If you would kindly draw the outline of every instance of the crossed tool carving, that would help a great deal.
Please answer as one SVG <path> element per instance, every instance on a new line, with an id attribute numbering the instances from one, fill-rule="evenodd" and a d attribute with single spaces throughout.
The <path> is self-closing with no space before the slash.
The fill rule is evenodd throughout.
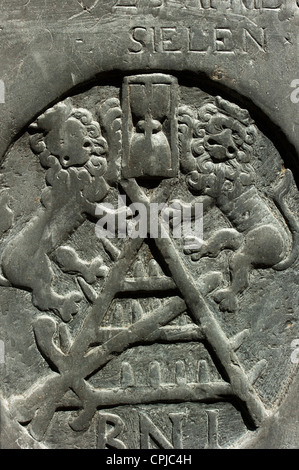
<path id="1" fill-rule="evenodd" d="M 172 296 L 166 304 L 148 314 L 111 338 L 99 346 L 91 347 L 95 339 L 95 334 L 102 322 L 113 300 L 124 288 L 124 277 L 144 242 L 143 238 L 129 239 L 111 269 L 100 294 L 93 300 L 93 304 L 83 323 L 82 327 L 67 352 L 63 352 L 54 342 L 57 324 L 50 316 L 41 316 L 35 321 L 34 332 L 38 348 L 51 366 L 53 373 L 36 383 L 22 396 L 14 397 L 11 402 L 11 408 L 19 422 L 30 422 L 29 431 L 35 439 L 42 440 L 56 410 L 62 407 L 71 407 L 74 397 L 69 395 L 70 390 L 75 393 L 75 404 L 80 410 L 79 414 L 69 425 L 76 431 L 87 429 L 98 408 L 143 403 L 185 401 L 228 400 L 235 397 L 243 407 L 252 425 L 258 427 L 267 414 L 266 410 L 238 359 L 236 352 L 244 337 L 244 332 L 229 340 L 218 323 L 183 262 L 170 236 L 163 232 L 163 236 L 153 240 L 168 267 L 171 277 L 158 278 L 157 283 L 150 286 L 154 293 L 159 287 L 173 283 L 181 295 Z M 154 340 L 159 329 L 168 323 L 187 310 L 200 331 L 200 340 L 205 342 L 212 357 L 216 358 L 225 381 L 170 386 L 164 385 L 155 390 L 148 387 L 133 387 L 126 390 L 94 388 L 86 379 L 103 368 L 114 358 L 133 346 L 149 339 Z M 167 202 L 178 180 L 163 180 L 155 190 L 150 201 L 134 178 L 120 181 L 122 186 L 130 200 L 134 203 L 141 202 L 149 208 L 150 202 Z M 166 229 L 160 223 L 160 234 Z"/>

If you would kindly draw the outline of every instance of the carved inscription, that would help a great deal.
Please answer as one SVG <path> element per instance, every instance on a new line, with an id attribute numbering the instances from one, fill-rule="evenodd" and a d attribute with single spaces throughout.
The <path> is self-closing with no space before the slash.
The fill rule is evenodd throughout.
<path id="1" fill-rule="evenodd" d="M 283 3 L 283 0 L 227 0 L 187 0 L 185 3 L 186 6 L 202 8 L 203 9 L 220 10 L 231 10 L 235 11 L 241 8 L 245 10 L 279 10 Z"/>
<path id="2" fill-rule="evenodd" d="M 219 25 L 219 27 L 215 26 L 209 28 L 200 26 L 184 27 L 175 26 L 155 27 L 136 26 L 131 29 L 130 34 L 130 44 L 128 48 L 129 53 L 134 54 L 141 54 L 146 52 L 155 53 L 161 53 L 182 54 L 189 53 L 200 54 L 205 53 L 228 54 L 234 54 L 240 51 L 244 53 L 252 52 L 266 52 L 266 34 L 265 29 L 251 26 L 231 28 L 223 27 Z"/>
<path id="3" fill-rule="evenodd" d="M 139 8 L 144 7 L 146 7 L 150 9 L 156 9 L 161 7 L 165 5 L 165 0 L 145 0 L 147 1 L 141 0 L 117 0 L 114 6 L 113 5 L 113 10 L 119 12 L 125 11 L 129 11 L 131 13 L 137 13 Z"/>
<path id="4" fill-rule="evenodd" d="M 113 11 L 120 13 L 128 12 L 131 14 L 136 14 L 141 13 L 144 8 L 153 11 L 167 7 L 168 8 L 193 9 L 199 11 L 215 11 L 239 13 L 244 13 L 254 11 L 274 12 L 280 10 L 283 5 L 283 0 L 175 0 L 177 1 L 171 0 L 166 3 L 166 0 L 117 0 L 113 7 Z M 293 2 L 297 6 L 298 2 Z"/>
<path id="5" fill-rule="evenodd" d="M 140 439 L 138 448 L 143 449 L 152 449 L 154 444 L 161 449 L 184 449 L 184 432 L 188 417 L 185 413 L 168 413 L 169 423 L 169 427 L 171 430 L 171 439 L 165 436 L 165 432 L 160 429 L 147 414 L 143 412 L 138 412 L 139 420 L 139 433 Z M 102 449 L 110 448 L 117 449 L 124 449 L 128 447 L 123 441 L 123 436 L 126 430 L 126 422 L 116 414 L 99 412 L 97 448 Z M 205 428 L 202 432 L 206 437 L 206 444 L 205 448 L 212 449 L 220 448 L 218 441 L 218 418 L 219 410 L 215 409 L 205 410 L 206 419 Z"/>

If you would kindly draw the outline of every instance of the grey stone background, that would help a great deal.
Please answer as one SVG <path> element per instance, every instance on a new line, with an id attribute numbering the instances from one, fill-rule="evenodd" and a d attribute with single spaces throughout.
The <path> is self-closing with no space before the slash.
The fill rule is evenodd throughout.
<path id="1" fill-rule="evenodd" d="M 12 142 L 18 138 L 29 123 L 45 109 L 70 93 L 77 92 L 84 83 L 94 83 L 99 77 L 109 85 L 116 73 L 156 70 L 178 72 L 184 77 L 190 76 L 196 86 L 202 84 L 224 92 L 246 105 L 273 139 L 283 157 L 299 178 L 299 104 L 292 103 L 290 96 L 292 91 L 291 82 L 299 77 L 298 67 L 299 47 L 298 35 L 299 19 L 299 6 L 295 0 L 255 2 L 261 7 L 252 8 L 253 2 L 232 0 L 234 15 L 228 8 L 228 2 L 224 0 L 215 1 L 212 10 L 199 8 L 200 0 L 167 0 L 162 7 L 150 8 L 151 1 L 140 0 L 138 10 L 115 9 L 116 0 L 0 0 L 0 79 L 5 83 L 5 103 L 0 104 L 0 153 L 2 158 Z M 240 31 L 244 22 L 245 27 L 264 28 L 266 36 L 265 51 L 261 51 L 252 40 L 248 40 L 248 51 L 224 52 L 215 51 L 214 43 L 206 53 L 192 53 L 182 50 L 171 52 L 146 50 L 136 53 L 128 50 L 134 44 L 130 38 L 130 29 L 138 26 L 143 28 L 172 28 L 177 27 L 204 28 L 208 31 L 215 31 L 215 26 Z M 245 445 L 250 448 L 299 448 L 299 378 L 298 373 L 291 384 L 276 414 L 259 432 L 254 441 Z M 13 429 L 5 430 L 2 443 L 3 448 L 15 447 Z M 163 49 L 180 47 L 167 41 L 163 43 Z M 231 40 L 237 42 L 238 34 Z"/>

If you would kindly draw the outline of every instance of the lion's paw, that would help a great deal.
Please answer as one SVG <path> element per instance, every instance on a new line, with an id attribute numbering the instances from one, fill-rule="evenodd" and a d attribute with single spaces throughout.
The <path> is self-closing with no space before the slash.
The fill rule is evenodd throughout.
<path id="1" fill-rule="evenodd" d="M 82 299 L 82 295 L 78 293 L 74 292 L 69 294 L 64 298 L 61 308 L 58 309 L 59 315 L 65 323 L 71 321 L 72 317 L 78 312 L 78 307 L 77 303 L 81 301 Z"/>
<path id="2" fill-rule="evenodd" d="M 238 310 L 238 302 L 234 293 L 229 289 L 221 289 L 216 292 L 214 296 L 214 299 L 219 305 L 220 310 L 224 312 L 230 312 L 232 313 Z"/>
<path id="3" fill-rule="evenodd" d="M 103 262 L 102 257 L 97 257 L 99 258 L 94 259 L 90 265 L 89 270 L 84 270 L 86 271 L 82 274 L 84 278 L 87 283 L 92 284 L 100 277 L 106 277 L 109 271 L 109 269 Z"/>

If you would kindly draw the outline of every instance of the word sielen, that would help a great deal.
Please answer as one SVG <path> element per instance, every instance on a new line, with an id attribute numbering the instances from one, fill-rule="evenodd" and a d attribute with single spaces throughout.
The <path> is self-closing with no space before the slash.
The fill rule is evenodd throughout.
<path id="1" fill-rule="evenodd" d="M 216 26 L 212 25 L 203 27 L 199 26 L 194 26 L 190 27 L 170 25 L 171 26 L 155 26 L 151 27 L 141 26 L 135 26 L 130 30 L 128 52 L 132 54 L 141 54 L 145 52 L 156 53 L 171 53 L 175 54 L 196 53 L 198 54 L 203 53 L 234 54 L 237 50 L 246 53 L 253 51 L 266 52 L 266 39 L 265 29 L 258 27 L 254 24 L 246 26 L 242 22 L 232 27 Z"/>
<path id="2" fill-rule="evenodd" d="M 171 229 L 173 238 L 184 238 L 186 248 L 201 248 L 203 240 L 203 203 L 182 203 L 176 199 L 169 204 L 159 203 L 150 203 L 148 208 L 144 203 L 134 203 L 128 206 L 126 203 L 126 196 L 119 196 L 117 209 L 110 203 L 97 204 L 95 215 L 100 218 L 96 224 L 95 229 L 97 237 L 101 239 L 106 238 L 147 238 L 148 235 L 151 238 L 168 238 Z"/>

